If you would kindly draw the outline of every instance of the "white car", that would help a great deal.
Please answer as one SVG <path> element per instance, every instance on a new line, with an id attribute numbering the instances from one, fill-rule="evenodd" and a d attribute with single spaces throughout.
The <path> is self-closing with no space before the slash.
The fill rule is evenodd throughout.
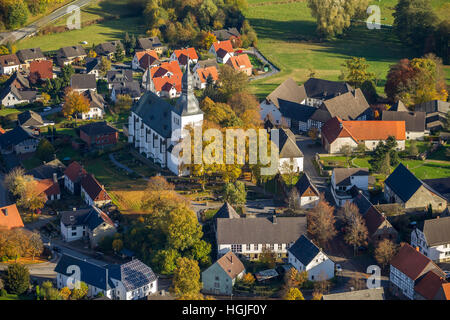
<path id="1" fill-rule="evenodd" d="M 82 40 L 81 44 L 85 45 L 89 43 L 87 41 L 83 41 Z"/>
<path id="2" fill-rule="evenodd" d="M 42 110 L 45 112 L 52 110 L 52 108 L 51 107 L 47 107 Z"/>
<path id="3" fill-rule="evenodd" d="M 336 272 L 342 272 L 342 268 L 340 264 L 336 264 L 335 266 Z"/>

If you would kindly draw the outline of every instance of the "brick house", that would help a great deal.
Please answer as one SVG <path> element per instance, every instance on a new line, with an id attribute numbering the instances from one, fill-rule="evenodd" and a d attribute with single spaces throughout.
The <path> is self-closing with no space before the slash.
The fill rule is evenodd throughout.
<path id="1" fill-rule="evenodd" d="M 118 140 L 118 130 L 109 125 L 105 122 L 95 122 L 80 126 L 80 139 L 86 142 L 89 148 L 110 146 L 116 144 Z"/>

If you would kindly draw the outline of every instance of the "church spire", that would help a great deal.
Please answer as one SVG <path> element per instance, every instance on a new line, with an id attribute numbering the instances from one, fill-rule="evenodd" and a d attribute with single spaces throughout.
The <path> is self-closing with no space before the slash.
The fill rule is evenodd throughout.
<path id="1" fill-rule="evenodd" d="M 202 112 L 199 107 L 199 103 L 194 93 L 194 81 L 193 76 L 190 70 L 190 59 L 188 55 L 186 69 L 183 75 L 182 80 L 182 93 L 180 97 L 177 102 L 176 107 L 181 115 L 188 115 L 201 114 Z"/>
<path id="2" fill-rule="evenodd" d="M 147 78 L 146 76 L 146 90 L 148 91 L 155 92 L 155 89 L 154 84 L 151 78 L 151 72 L 150 67 L 151 65 L 150 60 L 151 60 L 150 55 L 147 55 L 148 57 Z"/>

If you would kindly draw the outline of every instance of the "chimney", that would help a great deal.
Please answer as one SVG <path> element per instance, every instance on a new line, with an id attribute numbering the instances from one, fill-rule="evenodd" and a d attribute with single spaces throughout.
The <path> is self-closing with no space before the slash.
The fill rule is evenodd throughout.
<path id="1" fill-rule="evenodd" d="M 57 173 L 53 173 L 53 182 L 56 183 L 58 182 L 57 175 Z"/>

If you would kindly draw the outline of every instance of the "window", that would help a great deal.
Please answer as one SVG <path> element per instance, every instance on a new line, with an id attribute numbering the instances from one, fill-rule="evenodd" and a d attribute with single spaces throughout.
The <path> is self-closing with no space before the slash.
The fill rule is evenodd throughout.
<path id="1" fill-rule="evenodd" d="M 282 244 L 277 244 L 277 248 L 278 250 L 282 250 Z"/>
<path id="2" fill-rule="evenodd" d="M 242 245 L 240 244 L 232 244 L 231 247 L 231 251 L 237 253 L 241 253 L 242 251 Z"/>
<path id="3" fill-rule="evenodd" d="M 72 226 L 72 230 L 76 230 L 76 226 Z"/>
<path id="4" fill-rule="evenodd" d="M 274 244 L 270 244 L 270 250 L 272 250 L 273 252 L 274 248 Z"/>
<path id="5" fill-rule="evenodd" d="M 251 245 L 250 244 L 246 244 L 246 250 L 249 251 L 251 250 Z"/>
<path id="6" fill-rule="evenodd" d="M 72 236 L 76 236 L 78 234 L 76 232 L 72 232 Z"/>
<path id="7" fill-rule="evenodd" d="M 259 250 L 259 244 L 254 244 L 253 246 L 255 251 Z"/>
<path id="8" fill-rule="evenodd" d="M 219 277 L 217 276 L 215 276 L 215 280 L 218 281 L 219 281 Z"/>

